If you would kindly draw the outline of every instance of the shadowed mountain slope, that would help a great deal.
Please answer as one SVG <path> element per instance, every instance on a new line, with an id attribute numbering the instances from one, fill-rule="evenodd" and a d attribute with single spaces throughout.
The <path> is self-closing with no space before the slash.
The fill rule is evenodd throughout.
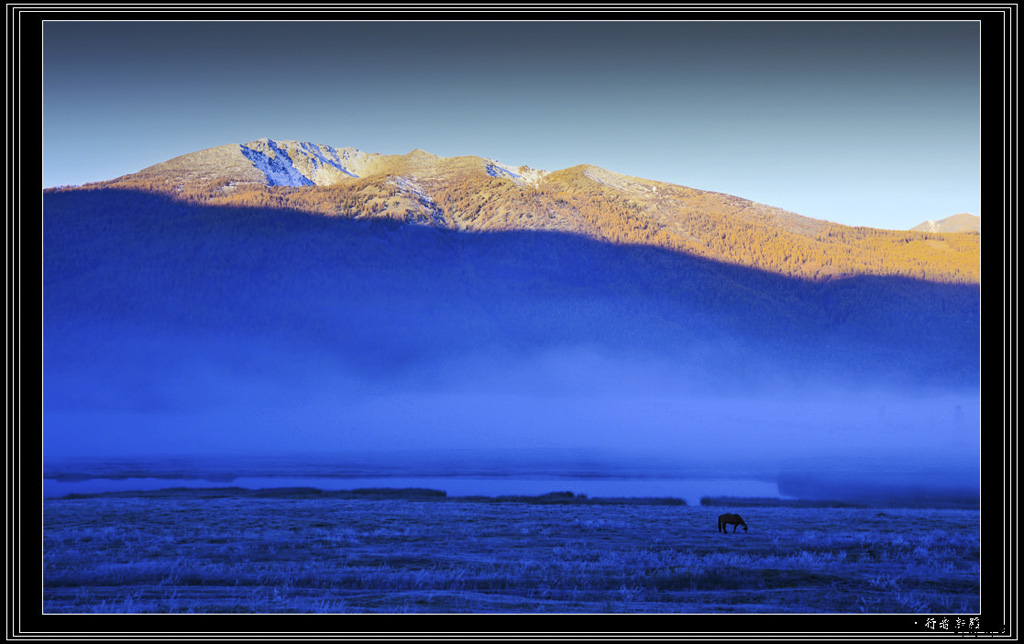
<path id="1" fill-rule="evenodd" d="M 56 192 L 46 195 L 44 282 L 47 326 L 90 321 L 224 332 L 270 334 L 282 341 L 341 347 L 338 359 L 364 359 L 367 365 L 391 364 L 494 345 L 520 351 L 548 344 L 594 343 L 621 351 L 688 355 L 724 343 L 732 346 L 743 365 L 781 363 L 811 372 L 853 369 L 924 379 L 971 380 L 977 376 L 979 287 L 900 278 L 863 276 L 822 282 L 805 281 L 646 246 L 618 246 L 567 233 L 523 231 L 471 234 L 382 220 L 363 221 L 312 216 L 291 210 L 188 205 L 160 195 L 120 190 Z"/>

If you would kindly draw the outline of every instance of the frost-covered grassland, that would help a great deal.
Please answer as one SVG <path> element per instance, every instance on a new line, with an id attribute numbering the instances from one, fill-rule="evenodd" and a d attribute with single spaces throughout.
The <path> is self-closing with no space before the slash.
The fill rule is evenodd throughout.
<path id="1" fill-rule="evenodd" d="M 46 499 L 44 507 L 44 612 L 364 612 L 496 613 L 501 612 L 699 612 L 967 613 L 979 610 L 979 516 L 976 510 L 740 508 L 751 531 L 725 534 L 716 531 L 716 517 L 727 508 L 679 506 L 499 503 L 455 501 L 242 498 L 108 498 Z"/>

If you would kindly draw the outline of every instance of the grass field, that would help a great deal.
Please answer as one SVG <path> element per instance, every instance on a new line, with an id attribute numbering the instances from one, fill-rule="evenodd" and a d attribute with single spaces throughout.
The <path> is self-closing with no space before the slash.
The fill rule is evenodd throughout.
<path id="1" fill-rule="evenodd" d="M 44 504 L 43 611 L 49 613 L 253 612 L 605 613 L 804 612 L 851 613 L 971 613 L 979 610 L 980 543 L 978 510 L 749 507 L 738 509 L 750 527 L 749 533 L 717 533 L 716 517 L 729 508 L 631 503 L 501 503 L 450 499 L 267 498 L 229 495 L 209 498 L 170 495 L 162 497 L 106 497 L 47 499 Z"/>

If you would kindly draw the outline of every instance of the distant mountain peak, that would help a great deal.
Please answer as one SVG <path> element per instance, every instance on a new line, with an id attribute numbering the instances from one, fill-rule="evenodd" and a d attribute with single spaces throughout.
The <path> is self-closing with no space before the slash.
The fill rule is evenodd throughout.
<path id="1" fill-rule="evenodd" d="M 910 229 L 913 231 L 938 233 L 981 232 L 981 217 L 967 213 L 960 213 L 940 220 L 928 220 Z"/>

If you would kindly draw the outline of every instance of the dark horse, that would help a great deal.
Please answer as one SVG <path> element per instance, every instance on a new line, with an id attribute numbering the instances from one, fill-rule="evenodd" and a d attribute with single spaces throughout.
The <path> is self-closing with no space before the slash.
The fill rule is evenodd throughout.
<path id="1" fill-rule="evenodd" d="M 748 531 L 748 526 L 740 516 L 736 514 L 727 513 L 719 516 L 718 521 L 718 530 L 723 533 L 727 532 L 726 527 L 729 524 L 735 525 L 733 531 L 735 534 L 737 527 L 742 526 L 745 532 Z"/>

